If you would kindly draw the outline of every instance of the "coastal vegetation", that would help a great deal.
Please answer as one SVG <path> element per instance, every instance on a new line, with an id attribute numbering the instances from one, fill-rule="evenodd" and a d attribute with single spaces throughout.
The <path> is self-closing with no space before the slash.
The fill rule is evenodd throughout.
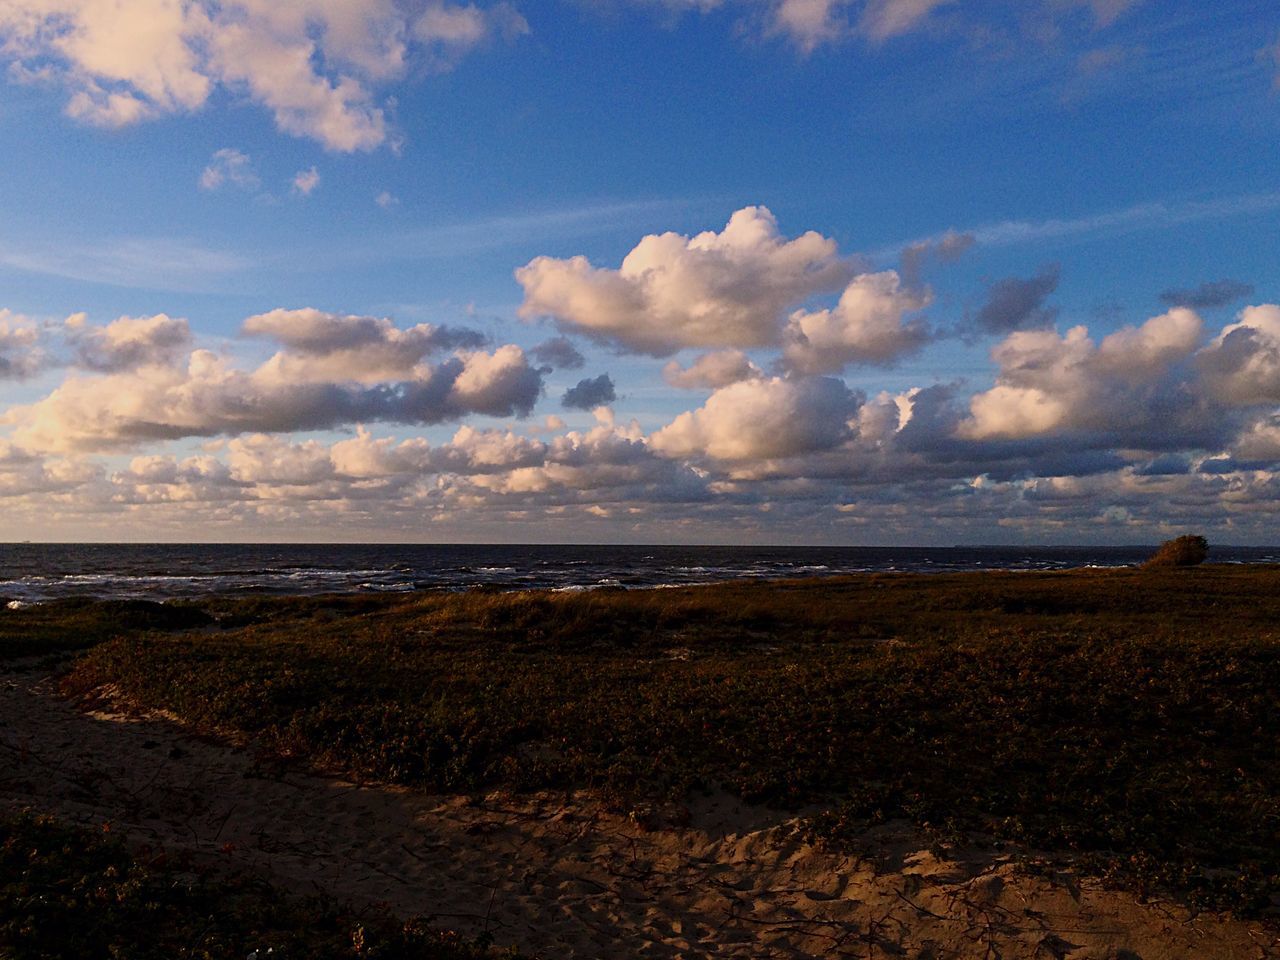
<path id="1" fill-rule="evenodd" d="M 1143 565 L 1148 568 L 1196 566 L 1205 562 L 1209 549 L 1207 539 L 1198 535 L 1183 535 L 1163 543 L 1152 557 Z"/>
<path id="2" fill-rule="evenodd" d="M 254 740 L 279 756 L 362 779 L 454 792 L 586 789 L 646 821 L 680 823 L 691 795 L 723 788 L 749 801 L 811 812 L 801 829 L 810 840 L 855 850 L 867 828 L 888 821 L 911 822 L 939 845 L 963 841 L 1005 845 L 1136 890 L 1253 916 L 1273 916 L 1280 901 L 1280 569 L 1210 565 L 1137 570 L 861 576 L 650 591 L 435 593 L 209 600 L 183 614 L 203 623 L 125 626 L 83 655 L 63 681 L 67 693 L 90 700 L 108 688 L 140 705 L 168 708 L 199 731 Z"/>
<path id="3" fill-rule="evenodd" d="M 309 960 L 479 960 L 498 956 L 485 941 L 469 942 L 414 921 L 402 921 L 369 910 L 359 917 L 315 897 L 304 900 L 284 896 L 257 877 L 213 874 L 158 850 L 131 850 L 109 834 L 61 825 L 49 817 L 22 812 L 0 814 L 0 955 L 11 960 L 220 960 L 226 958 Z"/>

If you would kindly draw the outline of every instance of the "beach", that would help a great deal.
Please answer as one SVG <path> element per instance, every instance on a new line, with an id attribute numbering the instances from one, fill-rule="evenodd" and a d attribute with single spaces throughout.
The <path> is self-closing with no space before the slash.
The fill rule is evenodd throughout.
<path id="1" fill-rule="evenodd" d="M 251 874 L 291 897 L 320 895 L 355 912 L 413 918 L 534 957 L 1177 957 L 1269 957 L 1277 954 L 1271 808 L 1277 802 L 1274 748 L 1241 732 L 1276 721 L 1263 706 L 1276 671 L 1271 568 L 863 577 L 669 590 L 210 601 L 204 608 L 112 607 L 108 625 L 75 608 L 87 654 L 62 650 L 51 607 L 26 609 L 28 646 L 7 662 L 0 688 L 0 803 L 120 838 L 128 847 L 188 857 L 204 871 Z M 1071 701 L 1029 715 L 1045 695 Z M 1205 638 L 1207 610 L 1221 629 Z"/>

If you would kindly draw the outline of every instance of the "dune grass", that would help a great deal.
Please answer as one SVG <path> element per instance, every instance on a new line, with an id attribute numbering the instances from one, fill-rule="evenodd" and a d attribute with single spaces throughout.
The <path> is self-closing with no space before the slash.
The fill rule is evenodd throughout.
<path id="1" fill-rule="evenodd" d="M 357 960 L 477 960 L 498 956 L 483 942 L 466 942 L 453 934 L 377 914 L 358 918 L 318 899 L 287 898 L 259 879 L 201 873 L 154 850 L 130 850 L 112 837 L 62 825 L 48 817 L 19 813 L 0 815 L 0 955 L 9 960 L 219 960 L 248 957 L 254 960 Z"/>
<path id="2" fill-rule="evenodd" d="M 166 707 L 197 727 L 251 734 L 279 753 L 359 777 L 441 790 L 592 788 L 618 807 L 675 816 L 691 791 L 722 786 L 749 800 L 795 808 L 817 802 L 830 811 L 809 821 L 807 832 L 824 843 L 854 844 L 869 824 L 907 818 L 940 839 L 983 838 L 1047 850 L 1135 889 L 1168 891 L 1191 903 L 1271 916 L 1280 900 L 1280 570 L 1208 566 L 1189 570 L 1087 571 L 1047 574 L 870 575 L 832 580 L 581 594 L 477 592 L 391 598 L 311 598 L 206 607 L 225 627 L 195 634 L 128 633 L 89 651 L 65 683 L 77 695 L 109 683 L 141 702 Z"/>
<path id="3" fill-rule="evenodd" d="M 50 655 L 54 656 L 90 647 L 105 640 L 124 634 L 181 630 L 188 631 L 214 623 L 213 617 L 198 605 L 187 603 L 162 603 L 138 600 L 96 601 L 89 599 L 64 599 L 42 604 L 24 605 L 17 609 L 0 608 L 0 662 Z"/>

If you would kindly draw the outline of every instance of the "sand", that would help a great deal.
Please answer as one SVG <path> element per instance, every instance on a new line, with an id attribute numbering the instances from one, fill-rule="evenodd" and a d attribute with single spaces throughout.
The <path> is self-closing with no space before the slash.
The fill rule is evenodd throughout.
<path id="1" fill-rule="evenodd" d="M 384 905 L 398 914 L 427 916 L 466 933 L 492 932 L 498 942 L 544 958 L 857 957 L 1125 960 L 1280 957 L 1277 933 L 1258 924 L 1188 912 L 1167 902 L 1142 902 L 1086 879 L 1032 876 L 1004 855 L 974 848 L 935 858 L 908 826 L 890 826 L 867 838 L 865 856 L 839 856 L 800 842 L 784 814 L 742 805 L 727 795 L 699 798 L 690 810 L 688 827 L 657 829 L 608 813 L 586 796 L 447 797 L 382 786 L 359 785 L 281 765 L 252 748 L 197 737 L 169 717 L 117 707 L 85 710 L 60 698 L 47 671 L 0 670 L 0 805 L 29 807 L 116 833 L 135 843 L 186 851 L 211 862 L 258 871 L 299 894 L 320 892 L 359 906 Z"/>

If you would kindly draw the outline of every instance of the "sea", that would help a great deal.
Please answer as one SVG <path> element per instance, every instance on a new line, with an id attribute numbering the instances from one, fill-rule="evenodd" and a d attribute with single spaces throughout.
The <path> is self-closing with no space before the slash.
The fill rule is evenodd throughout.
<path id="1" fill-rule="evenodd" d="M 1046 546 L 868 547 L 617 546 L 588 545 L 192 544 L 78 544 L 0 543 L 0 605 L 16 606 L 72 597 L 107 599 L 193 599 L 215 593 L 297 595 L 358 591 L 393 592 L 471 588 L 581 590 L 605 588 L 658 588 L 725 581 L 815 577 L 864 572 L 942 572 L 997 569 L 1038 571 L 1085 567 L 1120 567 L 1139 563 L 1152 553 L 1153 546 L 1103 547 Z M 1213 547 L 1209 561 L 1223 563 L 1280 563 L 1280 547 Z"/>

